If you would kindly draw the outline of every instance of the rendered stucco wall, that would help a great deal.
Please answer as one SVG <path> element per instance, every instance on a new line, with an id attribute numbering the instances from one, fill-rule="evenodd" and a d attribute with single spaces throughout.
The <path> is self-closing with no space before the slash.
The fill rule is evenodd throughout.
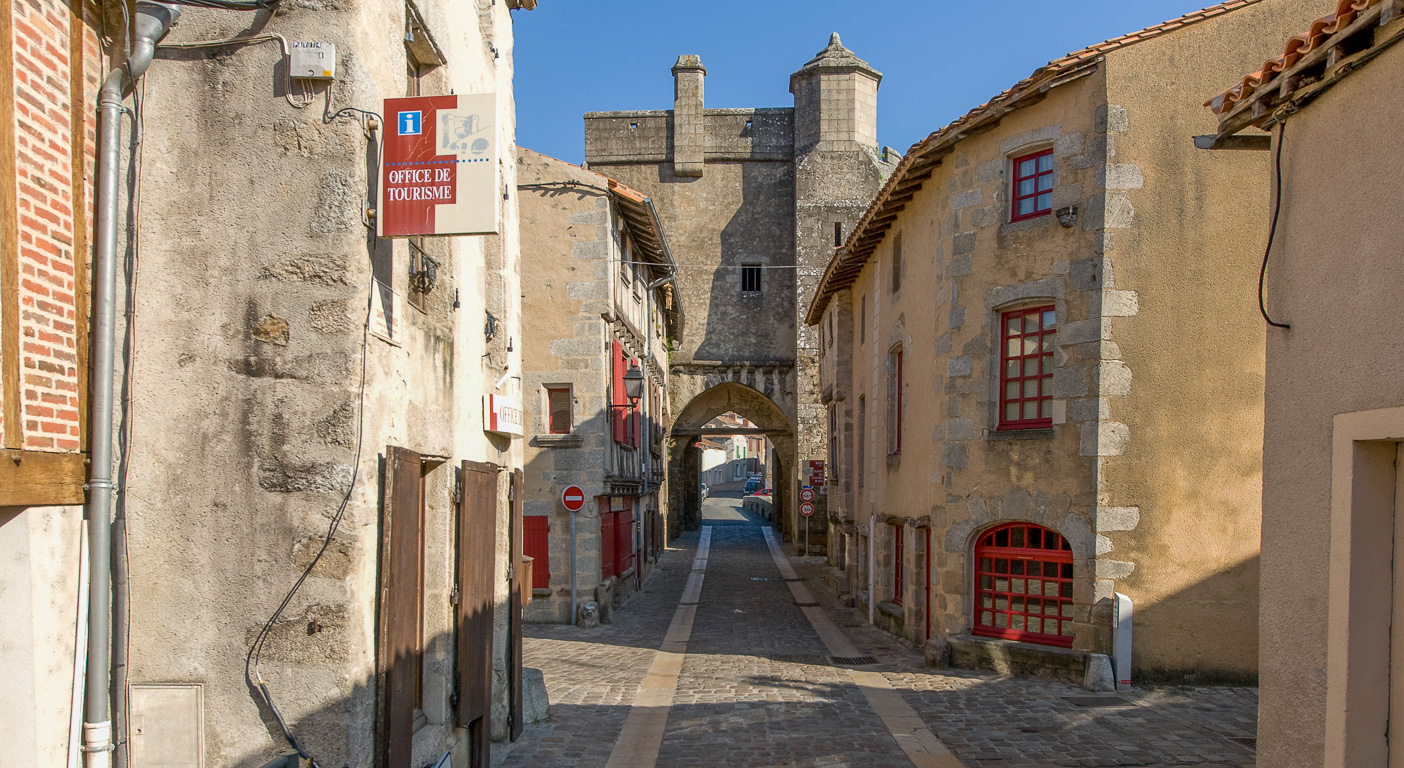
<path id="1" fill-rule="evenodd" d="M 1304 768 L 1322 765 L 1327 718 L 1328 578 L 1332 484 L 1332 418 L 1338 414 L 1404 405 L 1399 383 L 1404 377 L 1404 355 L 1391 328 L 1378 320 L 1395 314 L 1404 285 L 1398 242 L 1404 199 L 1397 181 L 1404 172 L 1404 151 L 1397 128 L 1404 119 L 1404 104 L 1379 95 L 1393 92 L 1404 71 L 1404 50 L 1395 45 L 1287 120 L 1282 148 L 1283 193 L 1279 228 L 1267 274 L 1268 309 L 1274 320 L 1291 324 L 1291 330 L 1268 329 L 1263 483 L 1261 657 L 1258 765 L 1270 768 Z M 1267 212 L 1244 225 L 1267 227 Z"/>

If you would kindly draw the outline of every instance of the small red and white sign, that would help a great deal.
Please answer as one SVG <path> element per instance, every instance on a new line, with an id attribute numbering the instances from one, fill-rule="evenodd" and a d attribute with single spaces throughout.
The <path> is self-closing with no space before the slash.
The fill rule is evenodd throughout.
<path id="1" fill-rule="evenodd" d="M 800 492 L 800 498 L 802 502 L 813 502 L 815 494 L 812 488 L 805 487 Z"/>
<path id="2" fill-rule="evenodd" d="M 586 497 L 583 489 L 576 485 L 572 485 L 565 488 L 562 493 L 561 498 L 563 506 L 570 512 L 577 512 L 584 507 Z"/>
<path id="3" fill-rule="evenodd" d="M 474 94 L 385 99 L 384 106 L 385 124 L 378 206 L 376 218 L 380 237 L 396 237 L 498 233 L 501 196 L 498 180 L 496 94 Z"/>
<path id="4" fill-rule="evenodd" d="M 483 398 L 485 431 L 521 438 L 525 433 L 524 408 L 521 400 L 505 396 L 489 394 Z"/>
<path id="5" fill-rule="evenodd" d="M 800 512 L 803 516 L 808 517 L 814 515 L 815 508 L 813 504 L 809 502 L 805 502 L 800 505 Z"/>

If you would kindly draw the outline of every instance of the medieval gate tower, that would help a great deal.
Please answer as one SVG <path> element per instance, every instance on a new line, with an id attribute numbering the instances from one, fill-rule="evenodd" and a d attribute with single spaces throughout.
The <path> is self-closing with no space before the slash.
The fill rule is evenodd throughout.
<path id="1" fill-rule="evenodd" d="M 835 33 L 826 48 L 791 76 L 792 108 L 707 109 L 704 105 L 705 68 L 697 55 L 680 56 L 673 68 L 676 96 L 672 110 L 586 113 L 585 142 L 587 166 L 649 195 L 657 207 L 679 267 L 678 281 L 687 325 L 670 361 L 674 420 L 671 428 L 669 530 L 677 531 L 698 525 L 696 441 L 709 419 L 731 410 L 752 421 L 774 444 L 775 505 L 787 540 L 799 531 L 797 495 L 800 482 L 809 477 L 811 462 L 827 458 L 828 417 L 818 389 L 819 334 L 801 320 L 834 247 L 846 238 L 897 159 L 895 152 L 878 147 L 875 102 L 881 74 L 842 45 Z M 822 494 L 811 527 L 813 547 L 821 547 L 828 521 Z"/>

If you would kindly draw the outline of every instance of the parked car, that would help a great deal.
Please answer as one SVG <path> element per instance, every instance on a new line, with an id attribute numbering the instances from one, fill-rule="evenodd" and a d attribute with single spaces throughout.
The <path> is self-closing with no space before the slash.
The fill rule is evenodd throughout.
<path id="1" fill-rule="evenodd" d="M 773 495 L 773 489 L 769 488 L 757 489 L 754 493 L 748 495 L 760 496 L 764 496 L 768 497 Z"/>
<path id="2" fill-rule="evenodd" d="M 706 500 L 709 496 L 709 485 L 706 483 L 700 483 L 699 486 L 700 500 Z"/>
<path id="3" fill-rule="evenodd" d="M 743 489 L 744 494 L 749 495 L 759 488 L 763 481 L 763 478 L 759 475 L 754 475 L 748 478 Z"/>

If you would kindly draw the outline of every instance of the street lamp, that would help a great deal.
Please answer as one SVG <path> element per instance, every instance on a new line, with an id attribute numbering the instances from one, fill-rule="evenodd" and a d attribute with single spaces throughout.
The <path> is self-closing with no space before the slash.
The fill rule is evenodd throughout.
<path id="1" fill-rule="evenodd" d="M 645 378 L 637 364 L 631 362 L 629 370 L 623 375 L 624 390 L 625 396 L 630 402 L 626 404 L 609 405 L 610 408 L 633 408 L 642 397 Z"/>

